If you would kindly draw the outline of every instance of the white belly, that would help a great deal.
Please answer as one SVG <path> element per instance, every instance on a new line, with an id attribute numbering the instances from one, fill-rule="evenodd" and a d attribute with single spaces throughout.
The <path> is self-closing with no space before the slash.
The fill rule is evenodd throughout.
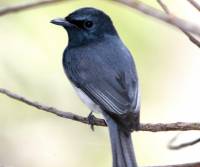
<path id="1" fill-rule="evenodd" d="M 74 88 L 76 93 L 80 98 L 85 105 L 88 106 L 88 107 L 91 111 L 103 113 L 102 112 L 100 108 L 99 105 L 98 105 L 91 100 L 92 99 L 88 97 L 82 90 L 78 88 L 73 85 Z"/>

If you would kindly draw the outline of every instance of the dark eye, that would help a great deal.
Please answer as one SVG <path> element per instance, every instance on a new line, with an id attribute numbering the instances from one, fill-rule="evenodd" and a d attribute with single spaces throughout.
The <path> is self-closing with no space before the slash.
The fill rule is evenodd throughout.
<path id="1" fill-rule="evenodd" d="M 84 24 L 85 28 L 89 28 L 88 29 L 93 27 L 93 22 L 91 21 L 85 21 Z"/>

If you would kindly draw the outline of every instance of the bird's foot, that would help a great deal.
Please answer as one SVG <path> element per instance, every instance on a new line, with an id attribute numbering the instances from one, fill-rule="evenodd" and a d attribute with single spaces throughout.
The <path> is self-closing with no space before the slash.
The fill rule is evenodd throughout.
<path id="1" fill-rule="evenodd" d="M 88 118 L 88 122 L 90 126 L 92 131 L 94 131 L 95 118 L 97 118 L 93 115 L 93 111 L 91 111 L 87 118 Z"/>

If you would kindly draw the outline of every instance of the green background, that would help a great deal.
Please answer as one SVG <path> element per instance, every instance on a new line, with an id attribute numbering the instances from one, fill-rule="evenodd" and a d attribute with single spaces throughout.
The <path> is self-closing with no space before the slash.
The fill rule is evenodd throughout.
<path id="1" fill-rule="evenodd" d="M 67 45 L 67 33 L 61 28 L 53 25 L 49 23 L 51 19 L 58 17 L 63 17 L 67 15 L 71 12 L 81 7 L 92 6 L 103 10 L 111 17 L 122 39 L 133 54 L 137 67 L 139 75 L 142 93 L 141 123 L 163 123 L 180 121 L 195 122 L 200 122 L 200 108 L 199 104 L 200 94 L 200 79 L 199 75 L 200 65 L 200 50 L 195 46 L 177 29 L 153 18 L 144 15 L 137 11 L 122 5 L 108 1 L 85 0 L 79 1 L 74 0 L 69 2 L 63 2 L 44 6 L 37 8 L 0 17 L 0 87 L 9 89 L 28 98 L 63 110 L 73 112 L 85 116 L 89 115 L 89 110 L 85 107 L 76 95 L 72 87 L 64 74 L 62 67 L 62 54 L 64 49 Z M 0 166 L 11 167 L 76 167 L 80 166 L 87 167 L 96 167 L 111 166 L 111 154 L 107 128 L 99 127 L 95 127 L 95 132 L 91 131 L 88 125 L 83 124 L 73 121 L 60 118 L 53 115 L 33 108 L 11 99 L 3 95 L 0 95 Z M 154 133 L 148 132 L 137 132 L 132 135 L 137 159 L 140 166 L 147 165 L 159 165 L 199 161 L 200 150 L 199 145 L 178 151 L 171 151 L 167 149 L 167 143 L 177 132 Z M 200 17 L 197 12 L 187 3 L 180 0 L 166 1 L 172 11 L 179 16 L 194 22 Z M 199 136 L 199 132 L 186 132 L 181 134 L 179 142 L 191 140 Z M 30 2 L 32 1 L 10 0 L 0 0 L 0 7 L 23 2 Z M 159 9 L 159 7 L 154 0 L 145 0 L 143 1 Z"/>

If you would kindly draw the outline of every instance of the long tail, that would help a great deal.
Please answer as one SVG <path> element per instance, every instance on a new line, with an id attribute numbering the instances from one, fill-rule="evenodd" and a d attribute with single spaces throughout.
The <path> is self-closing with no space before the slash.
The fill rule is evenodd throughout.
<path id="1" fill-rule="evenodd" d="M 112 150 L 113 166 L 114 167 L 137 167 L 137 165 L 134 153 L 133 146 L 131 138 L 131 133 L 125 133 L 121 130 L 117 124 L 110 116 L 105 113 L 104 112 L 104 117 L 109 128 L 110 137 Z"/>

